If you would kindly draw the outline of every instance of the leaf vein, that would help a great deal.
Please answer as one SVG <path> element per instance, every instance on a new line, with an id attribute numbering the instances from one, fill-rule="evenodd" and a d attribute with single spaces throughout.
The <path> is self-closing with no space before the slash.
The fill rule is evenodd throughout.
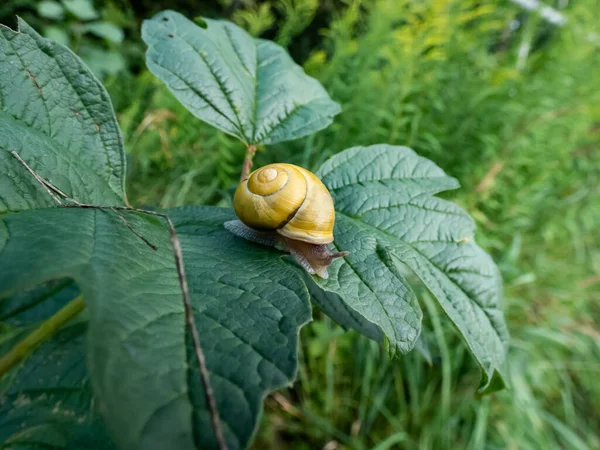
<path id="1" fill-rule="evenodd" d="M 183 40 L 186 44 L 190 46 L 203 61 L 214 79 L 223 93 L 225 98 L 229 105 L 236 119 L 237 119 L 239 131 L 243 139 L 247 142 L 249 141 L 244 132 L 243 125 L 241 121 L 236 107 L 235 106 L 231 97 L 231 93 L 226 87 L 221 80 L 217 75 L 212 65 L 208 61 L 204 54 L 199 50 L 191 43 L 185 40 Z"/>
<path id="2" fill-rule="evenodd" d="M 288 377 L 283 370 L 276 363 L 250 342 L 245 339 L 237 333 L 223 323 L 217 318 L 209 314 L 207 310 L 200 313 L 206 317 L 207 317 L 220 326 L 231 333 L 231 335 L 238 339 L 242 343 L 249 347 L 251 349 L 258 355 L 273 366 L 285 380 Z"/>
<path id="3" fill-rule="evenodd" d="M 484 308 L 476 299 L 472 299 L 454 279 L 453 281 L 450 277 L 446 277 L 450 283 L 460 290 L 467 300 L 471 300 L 474 304 L 484 312 L 490 323 L 490 327 L 500 342 L 502 342 L 502 340 L 499 333 L 492 324 L 493 323 L 487 309 L 493 309 L 488 307 Z M 415 247 L 408 242 L 400 241 L 405 245 L 414 250 L 426 263 L 430 264 L 444 275 L 444 271 L 439 268 L 433 261 L 431 261 Z M 341 214 L 352 220 L 358 221 L 379 232 L 389 236 L 395 240 L 399 239 L 385 230 L 379 229 L 365 222 L 361 221 L 357 218 L 341 212 Z M 469 302 L 464 303 L 471 309 L 474 306 Z M 425 283 L 425 280 L 415 271 L 416 275 Z M 478 324 L 479 331 L 482 332 L 481 324 Z M 486 346 L 477 339 L 479 345 Z M 454 309 L 455 307 L 449 300 L 447 304 L 451 304 Z M 461 332 L 468 332 L 468 329 L 464 331 L 461 327 Z M 447 291 L 442 288 L 445 293 Z M 442 286 L 441 282 L 439 286 Z"/>

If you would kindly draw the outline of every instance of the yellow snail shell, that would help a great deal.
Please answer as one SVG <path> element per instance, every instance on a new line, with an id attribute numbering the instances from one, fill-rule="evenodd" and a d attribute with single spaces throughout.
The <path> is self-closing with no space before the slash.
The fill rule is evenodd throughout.
<path id="1" fill-rule="evenodd" d="M 298 263 L 311 273 L 327 279 L 327 268 L 335 258 L 345 256 L 348 252 L 331 252 L 327 245 L 333 241 L 333 231 L 335 220 L 335 212 L 332 197 L 323 183 L 311 172 L 295 165 L 282 163 L 267 165 L 252 172 L 249 177 L 240 183 L 235 193 L 233 203 L 234 209 L 240 221 L 225 222 L 225 227 L 233 233 L 246 239 L 266 245 L 278 246 L 291 253 Z"/>

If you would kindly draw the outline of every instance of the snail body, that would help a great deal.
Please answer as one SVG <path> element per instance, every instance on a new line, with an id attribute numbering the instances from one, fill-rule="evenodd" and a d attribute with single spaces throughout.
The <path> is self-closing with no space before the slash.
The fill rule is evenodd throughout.
<path id="1" fill-rule="evenodd" d="M 332 197 L 323 183 L 311 172 L 298 166 L 280 163 L 267 165 L 252 172 L 249 177 L 240 183 L 234 195 L 233 206 L 239 221 L 229 221 L 224 224 L 225 228 L 236 235 L 260 244 L 278 247 L 290 253 L 298 263 L 310 273 L 327 279 L 327 268 L 335 258 L 346 256 L 348 252 L 332 252 L 327 245 L 333 241 L 333 231 L 335 220 L 335 212 Z"/>

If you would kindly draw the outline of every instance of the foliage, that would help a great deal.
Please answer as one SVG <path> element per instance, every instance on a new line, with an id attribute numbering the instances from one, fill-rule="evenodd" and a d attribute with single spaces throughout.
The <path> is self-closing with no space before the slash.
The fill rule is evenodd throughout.
<path id="1" fill-rule="evenodd" d="M 145 22 L 142 32 L 148 46 L 147 63 L 150 70 L 167 85 L 184 106 L 200 119 L 240 139 L 247 145 L 269 144 L 289 140 L 311 134 L 329 125 L 339 110 L 339 105 L 332 101 L 319 83 L 305 74 L 280 47 L 268 41 L 250 39 L 246 32 L 230 23 L 206 19 L 206 29 L 199 27 L 178 13 L 166 11 Z"/>
<path id="2" fill-rule="evenodd" d="M 21 20 L 17 32 L 3 27 L 0 49 L 5 60 L 0 121 L 2 158 L 8 171 L 3 174 L 0 295 L 5 298 L 49 281 L 66 278 L 75 281 L 89 309 L 86 352 L 87 366 L 72 385 L 83 396 L 69 423 L 49 423 L 51 434 L 38 434 L 35 424 L 26 430 L 26 443 L 68 447 L 75 444 L 59 430 L 86 422 L 91 405 L 88 376 L 102 419 L 93 420 L 81 438 L 87 447 L 106 444 L 104 423 L 118 447 L 125 448 L 242 448 L 251 440 L 265 393 L 291 382 L 296 374 L 298 330 L 310 319 L 308 288 L 301 268 L 288 266 L 278 253 L 239 241 L 221 226 L 235 214 L 213 207 L 168 210 L 163 213 L 135 209 L 128 205 L 124 189 L 124 154 L 118 128 L 106 91 L 80 60 L 64 47 L 43 38 Z M 336 264 L 336 273 L 325 287 L 357 322 L 366 321 L 378 329 L 393 356 L 411 351 L 421 331 L 421 313 L 411 284 L 399 271 L 405 263 L 434 294 L 466 340 L 483 369 L 483 385 L 487 390 L 495 373 L 501 375 L 508 337 L 500 310 L 501 282 L 493 262 L 472 243 L 472 222 L 466 213 L 430 195 L 458 185 L 438 168 L 406 148 L 380 147 L 349 149 L 322 166 L 321 176 L 338 201 L 337 246 L 353 253 Z M 276 44 L 255 40 L 234 25 L 205 19 L 197 26 L 175 13 L 165 11 L 146 23 L 142 34 L 148 43 L 148 65 L 197 116 L 245 142 L 252 157 L 256 145 L 298 138 L 327 126 L 339 109 L 315 79 L 306 76 Z M 7 392 L 3 405 L 21 415 L 17 399 L 30 390 L 20 370 Z M 52 405 L 59 410 L 64 399 L 36 396 L 23 414 L 44 416 Z M 72 317 L 63 311 L 79 309 L 78 296 L 40 326 Z M 11 417 L 2 428 L 10 445 L 23 439 Z M 48 361 L 34 370 L 62 379 L 61 370 Z M 82 346 L 64 342 L 65 359 L 77 360 Z M 2 362 L 3 371 L 15 364 L 13 354 L 30 348 L 16 345 Z M 363 328 L 334 313 L 343 326 Z M 374 294 L 367 309 L 361 303 L 368 291 Z"/>
<path id="3" fill-rule="evenodd" d="M 99 78 L 103 79 L 131 69 L 141 64 L 142 46 L 129 42 L 126 46 L 122 45 L 126 34 L 132 34 L 135 29 L 131 8 L 122 8 L 121 2 L 84 0 L 43 0 L 30 3 L 26 1 L 14 6 L 15 10 L 11 12 L 9 3 L 7 12 L 0 11 L 0 19 L 13 20 L 15 14 L 23 15 L 34 28 L 41 29 L 43 36 L 63 45 L 71 47 L 86 63 Z"/>
<path id="4" fill-rule="evenodd" d="M 458 187 L 456 180 L 445 175 L 441 169 L 407 148 L 379 145 L 349 149 L 330 159 L 320 167 L 318 174 L 333 194 L 338 215 L 337 237 L 334 244 L 337 249 L 351 251 L 344 263 L 333 267 L 339 273 L 326 282 L 319 282 L 320 286 L 339 295 L 342 302 L 359 313 L 356 319 L 378 325 L 385 335 L 390 354 L 405 353 L 412 348 L 420 332 L 420 310 L 413 292 L 404 288 L 410 283 L 399 273 L 402 267 L 408 267 L 436 298 L 445 312 L 456 326 L 483 369 L 483 389 L 489 388 L 493 375 L 503 376 L 505 355 L 508 344 L 508 334 L 501 309 L 502 281 L 494 262 L 473 242 L 474 226 L 472 219 L 462 210 L 449 202 L 435 198 L 433 194 Z M 333 319 L 350 328 L 337 314 L 330 315 Z M 331 297 L 323 309 L 327 312 Z M 350 292 L 359 291 L 356 299 Z"/>
<path id="5" fill-rule="evenodd" d="M 67 277 L 76 281 L 90 310 L 87 351 L 88 371 L 103 419 L 116 442 L 125 448 L 162 448 L 176 438 L 181 448 L 217 447 L 202 384 L 197 381 L 194 346 L 183 314 L 182 291 L 173 259 L 168 229 L 157 215 L 125 207 L 123 153 L 118 128 L 105 90 L 70 51 L 37 35 L 27 24 L 21 21 L 19 33 L 3 27 L 2 54 L 10 63 L 6 65 L 1 91 L 2 157 L 7 171 L 2 177 L 1 295 L 5 297 L 48 280 Z M 238 242 L 222 228 L 224 211 L 195 209 L 170 212 L 178 232 L 187 267 L 196 275 L 187 277 L 195 320 L 201 330 L 218 409 L 226 427 L 224 433 L 230 448 L 244 447 L 252 434 L 265 390 L 291 382 L 295 373 L 298 328 L 310 319 L 308 297 L 299 272 L 267 252 L 248 248 L 240 254 Z M 35 440 L 46 445 L 74 445 L 64 437 L 36 435 Z M 13 443 L 22 438 L 14 427 L 19 424 L 11 419 L 4 424 L 4 433 Z M 15 391 L 26 372 L 19 372 L 4 403 L 27 392 Z M 86 448 L 104 439 L 89 432 Z M 59 369 L 49 364 L 41 372 L 51 376 Z M 226 280 L 228 272 L 237 264 L 236 279 Z M 45 411 L 56 399 L 38 406 Z M 74 426 L 80 414 L 86 411 L 70 415 Z M 23 86 L 20 90 L 10 92 L 9 86 Z M 223 245 L 223 241 L 230 241 L 230 252 Z M 26 241 L 30 251 L 21 251 Z"/>
<path id="6" fill-rule="evenodd" d="M 592 19 L 599 9 L 598 2 L 579 2 L 562 11 L 568 21 L 561 29 L 533 19 L 537 16 L 505 3 L 486 2 L 487 13 L 460 26 L 441 4 L 468 6 L 466 2 L 364 2 L 340 14 L 328 28 L 323 44 L 304 64 L 308 72 L 322 80 L 334 99 L 341 102 L 343 112 L 333 126 L 307 141 L 276 149 L 262 161 L 286 158 L 314 168 L 329 154 L 358 143 L 365 145 L 381 141 L 408 145 L 457 177 L 465 188 L 451 196 L 474 215 L 480 230 L 478 241 L 496 257 L 506 283 L 506 311 L 512 337 L 508 378 L 511 389 L 496 395 L 493 400 L 478 400 L 464 377 L 474 372 L 463 346 L 446 325 L 430 323 L 431 316 L 425 313 L 425 327 L 433 357 L 433 367 L 412 353 L 397 363 L 388 363 L 379 349 L 358 336 L 340 335 L 337 328 L 325 319 L 306 328 L 301 383 L 283 397 L 272 398 L 267 432 L 257 448 L 285 448 L 308 448 L 331 444 L 331 448 L 370 448 L 390 437 L 390 448 L 598 448 L 600 429 L 591 417 L 597 416 L 600 392 L 594 378 L 599 368 L 598 280 L 600 239 L 594 225 L 600 218 L 598 142 L 598 90 L 600 62 L 598 56 L 597 25 Z M 398 48 L 398 29 L 417 40 Z M 521 47 L 530 49 L 521 70 L 515 69 Z M 424 46 L 424 40 L 440 34 L 436 46 Z"/>
<path id="7" fill-rule="evenodd" d="M 431 322 L 431 311 L 424 315 L 425 333 L 433 358 L 432 366 L 413 353 L 388 364 L 385 351 L 353 333 L 344 333 L 324 316 L 304 329 L 299 383 L 287 392 L 269 399 L 258 448 L 321 448 L 329 443 L 332 448 L 370 448 L 390 437 L 402 448 L 465 448 L 540 448 L 597 448 L 600 393 L 594 377 L 598 370 L 598 316 L 600 241 L 594 227 L 600 218 L 598 142 L 600 63 L 598 55 L 597 1 L 570 2 L 561 12 L 568 20 L 561 28 L 538 19 L 538 13 L 504 2 L 352 2 L 334 12 L 333 22 L 317 24 L 322 37 L 304 63 L 305 70 L 320 80 L 343 110 L 331 127 L 309 138 L 272 147 L 257 154 L 258 165 L 283 160 L 317 169 L 323 160 L 345 148 L 382 142 L 410 146 L 459 179 L 463 189 L 445 195 L 471 212 L 480 230 L 478 240 L 498 261 L 506 286 L 505 307 L 512 336 L 509 376 L 510 389 L 485 400 L 476 399 L 471 379 L 477 372 L 466 356 L 463 344 L 443 322 L 436 327 Z M 195 120 L 161 88 L 156 86 L 146 113 L 151 118 L 156 110 L 168 109 L 174 115 L 134 139 L 129 195 L 166 206 L 192 202 L 228 204 L 239 172 L 219 169 L 217 176 L 207 177 L 217 153 L 230 164 L 240 164 L 244 150 L 232 140 L 223 140 L 207 127 L 194 127 Z M 442 3 L 468 11 L 479 5 L 478 16 L 458 24 L 458 15 L 449 15 Z M 408 41 L 398 50 L 398 39 L 413 36 L 418 44 L 412 51 Z M 426 38 L 436 34 L 436 47 L 424 46 Z M 295 54 L 304 41 L 294 39 L 291 50 Z M 530 48 L 526 56 L 519 57 L 521 48 Z M 170 161 L 162 151 L 165 147 L 172 153 Z M 401 37 L 392 33 L 404 27 Z"/>
<path id="8" fill-rule="evenodd" d="M 50 445 L 54 448 L 95 448 L 105 450 L 114 450 L 114 448 L 94 406 L 85 366 L 85 348 L 84 344 L 86 325 L 84 321 L 64 328 L 35 352 L 19 370 L 19 376 L 5 393 L 0 412 L 0 440 L 3 444 L 3 448 L 31 448 L 35 446 L 44 447 Z M 14 426 L 15 421 L 20 424 L 18 428 Z"/>
<path id="9" fill-rule="evenodd" d="M 598 448 L 598 414 L 600 395 L 595 375 L 598 370 L 598 279 L 600 242 L 594 228 L 599 219 L 597 134 L 598 111 L 597 1 L 585 0 L 565 6 L 566 25 L 558 28 L 538 19 L 538 14 L 504 2 L 447 2 L 447 10 L 438 2 L 348 2 L 349 8 L 321 4 L 311 27 L 291 41 L 290 51 L 298 62 L 304 60 L 308 46 L 314 50 L 304 63 L 305 71 L 319 79 L 344 110 L 332 127 L 307 139 L 274 146 L 257 154 L 258 164 L 284 159 L 316 170 L 324 159 L 344 148 L 381 142 L 410 145 L 459 179 L 465 188 L 447 195 L 472 213 L 480 229 L 478 241 L 498 260 L 506 285 L 506 312 L 513 338 L 508 375 L 512 389 L 481 400 L 474 396 L 477 372 L 455 332 L 437 318 L 439 311 L 425 302 L 424 339 L 432 356 L 432 366 L 413 352 L 392 362 L 375 343 L 341 329 L 324 316 L 303 329 L 299 384 L 267 399 L 267 410 L 255 448 L 371 448 L 380 443 L 380 448 Z M 228 204 L 245 150 L 238 142 L 200 123 L 146 72 L 107 80 L 128 150 L 128 194 L 133 203 L 166 207 L 187 204 Z M 481 6 L 482 15 L 463 23 L 451 19 L 458 4 L 465 11 Z M 276 20 L 261 30 L 273 38 L 282 24 L 278 8 L 270 6 Z M 400 29 L 406 43 L 400 48 L 389 36 Z M 437 45 L 422 46 L 431 35 L 437 39 Z M 133 46 L 129 33 L 123 51 Z M 416 50 L 410 58 L 409 36 Z"/>

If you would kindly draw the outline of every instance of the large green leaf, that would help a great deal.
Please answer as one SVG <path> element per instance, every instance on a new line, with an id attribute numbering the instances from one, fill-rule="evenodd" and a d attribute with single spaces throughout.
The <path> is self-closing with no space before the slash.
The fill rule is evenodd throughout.
<path id="1" fill-rule="evenodd" d="M 196 367 L 195 354 L 187 337 L 181 291 L 166 227 L 159 217 L 133 212 L 120 212 L 129 225 L 158 249 L 153 250 L 128 228 L 114 211 L 77 208 L 54 208 L 6 214 L 0 218 L 8 230 L 9 239 L 0 255 L 0 299 L 35 284 L 60 277 L 72 277 L 78 285 L 90 309 L 88 349 L 89 371 L 99 407 L 116 442 L 126 449 L 215 448 L 216 444 Z M 195 319 L 203 346 L 226 438 L 230 448 L 243 448 L 251 438 L 267 392 L 290 383 L 296 377 L 298 329 L 311 318 L 307 293 L 300 271 L 283 262 L 279 253 L 240 241 L 223 229 L 222 223 L 235 217 L 231 211 L 217 208 L 185 208 L 169 212 L 180 236 Z M 30 251 L 21 251 L 26 244 Z"/>
<path id="2" fill-rule="evenodd" d="M 224 222 L 236 218 L 232 210 L 212 207 L 188 207 L 168 211 L 181 239 L 189 285 L 195 310 L 195 318 L 201 337 L 227 438 L 231 449 L 244 448 L 251 437 L 266 393 L 292 383 L 296 377 L 298 336 L 300 327 L 311 319 L 308 290 L 303 282 L 301 270 L 284 262 L 280 252 L 241 241 L 222 228 Z M 210 448 L 214 446 L 212 435 L 200 432 L 210 427 L 208 418 L 201 408 L 196 414 L 201 426 L 195 427 L 199 448 Z"/>
<path id="3" fill-rule="evenodd" d="M 125 159 L 119 130 L 108 95 L 102 85 L 73 53 L 65 47 L 43 38 L 23 21 L 19 19 L 19 32 L 0 25 L 0 167 L 0 213 L 58 205 L 11 152 L 16 152 L 35 172 L 68 195 L 82 202 L 106 205 L 124 204 L 124 183 Z"/>
<path id="4" fill-rule="evenodd" d="M 87 303 L 90 316 L 86 355 L 97 406 L 117 444 L 126 449 L 213 448 L 217 445 L 192 342 L 186 324 L 180 283 L 165 219 L 152 214 L 106 208 L 123 203 L 123 151 L 116 122 L 106 92 L 80 60 L 64 48 L 41 38 L 22 21 L 20 33 L 2 27 L 0 45 L 0 158 L 6 170 L 0 175 L 1 206 L 0 227 L 0 292 L 2 317 L 17 326 L 30 324 L 65 303 L 39 284 L 72 278 Z M 290 383 L 295 377 L 299 328 L 310 319 L 309 297 L 300 272 L 282 261 L 278 252 L 241 243 L 221 227 L 224 221 L 233 218 L 233 212 L 214 208 L 170 211 L 180 235 L 195 320 L 200 334 L 225 437 L 231 449 L 245 447 L 251 438 L 261 410 L 263 397 L 271 390 Z M 61 208 L 42 183 L 51 184 L 79 202 L 105 206 L 101 208 Z M 29 409 L 15 409 L 33 417 L 39 405 L 41 418 L 57 404 L 35 402 Z M 74 443 L 49 433 L 45 446 L 70 446 Z M 17 400 L 24 385 L 21 371 L 13 388 Z M 74 202 L 53 191 L 64 204 Z"/>
<path id="5" fill-rule="evenodd" d="M 12 294 L 34 284 L 68 276 L 76 281 L 88 305 L 91 315 L 87 355 L 91 380 L 108 427 L 119 444 L 126 448 L 141 448 L 143 439 L 148 437 L 159 445 L 165 442 L 164 436 L 174 432 L 191 447 L 191 435 L 182 432 L 191 426 L 192 408 L 187 400 L 187 364 L 183 306 L 166 227 L 158 217 L 129 213 L 123 214 L 130 226 L 159 248 L 155 252 L 125 226 L 114 211 L 83 209 L 45 209 L 5 214 L 1 219 L 8 229 L 10 238 L 0 256 L 0 297 Z M 154 421 L 144 430 L 145 424 L 158 411 L 164 411 L 163 420 Z M 24 253 L 20 249 L 27 245 L 30 251 Z M 124 434 L 121 427 L 128 428 Z"/>
<path id="6" fill-rule="evenodd" d="M 40 37 L 23 22 L 20 32 L 0 28 L 0 161 L 5 169 L 0 175 L 0 261 L 0 299 L 6 299 L 0 312 L 8 319 L 30 320 L 22 313 L 52 312 L 58 304 L 37 304 L 30 288 L 54 280 L 73 279 L 86 301 L 90 315 L 86 348 L 87 371 L 97 407 L 117 445 L 128 450 L 217 448 L 217 444 L 182 300 L 182 288 L 174 259 L 169 230 L 163 217 L 137 211 L 106 208 L 124 203 L 124 158 L 117 125 L 106 93 L 82 62 L 66 49 Z M 327 162 L 319 173 L 335 197 L 338 214 L 335 246 L 353 253 L 332 265 L 329 281 L 311 280 L 309 285 L 323 309 L 341 323 L 387 344 L 391 354 L 410 351 L 419 337 L 422 313 L 410 284 L 415 275 L 428 287 L 457 326 L 489 377 L 502 366 L 507 335 L 500 309 L 500 278 L 491 260 L 472 241 L 473 223 L 464 212 L 432 195 L 458 185 L 437 167 L 406 148 L 378 147 L 350 149 Z M 310 319 L 309 294 L 302 270 L 283 261 L 282 253 L 238 239 L 224 230 L 222 223 L 235 217 L 231 210 L 204 207 L 169 210 L 181 242 L 195 325 L 199 332 L 225 438 L 230 449 L 244 448 L 252 437 L 265 394 L 294 380 L 297 363 L 298 330 Z M 162 13 L 144 25 L 150 67 L 166 80 L 179 99 L 202 118 L 251 144 L 277 142 L 311 133 L 329 124 L 339 107 L 275 44 L 253 39 L 228 22 L 209 21 L 205 31 L 173 12 Z M 36 396 L 30 408 L 18 402 L 29 385 L 28 372 L 20 372 L 3 411 L 15 411 L 13 419 L 27 424 L 27 443 L 53 447 L 92 446 L 82 441 L 70 441 L 62 431 L 69 423 L 43 419 L 48 411 L 60 410 L 59 397 Z M 51 183 L 77 201 L 105 207 L 59 207 L 43 183 Z M 79 389 L 82 399 L 76 417 L 82 416 L 91 403 L 88 389 L 81 390 L 82 368 L 69 389 Z M 4 435 L 16 440 L 11 423 L 0 422 Z M 54 370 L 49 357 L 39 372 Z M 63 384 L 46 383 L 59 394 Z M 96 430 L 76 429 L 95 437 Z"/>
<path id="7" fill-rule="evenodd" d="M 84 341 L 86 325 L 84 321 L 67 327 L 41 346 L 18 370 L 18 375 L 13 384 L 0 396 L 0 449 L 16 449 L 23 450 L 47 448 L 66 450 L 71 449 L 110 450 L 115 448 L 95 407 L 85 365 L 85 350 Z"/>
<path id="8" fill-rule="evenodd" d="M 435 296 L 443 309 L 456 326 L 483 369 L 483 388 L 488 387 L 494 374 L 502 371 L 508 342 L 508 335 L 501 308 L 502 286 L 499 271 L 491 259 L 473 240 L 474 224 L 468 214 L 453 204 L 434 196 L 438 192 L 458 187 L 458 183 L 430 161 L 415 154 L 410 148 L 384 145 L 349 149 L 333 157 L 322 166 L 318 174 L 334 196 L 337 214 L 334 245 L 340 250 L 351 251 L 350 255 L 332 266 L 329 280 L 317 282 L 324 289 L 338 295 L 328 297 L 335 302 L 328 312 L 345 325 L 361 329 L 365 324 L 350 322 L 349 310 L 357 313 L 368 323 L 375 324 L 387 337 L 391 354 L 411 349 L 419 334 L 421 314 L 406 276 L 415 275 Z"/>
<path id="9" fill-rule="evenodd" d="M 142 36 L 147 45 L 147 67 L 164 82 L 183 105 L 199 118 L 249 144 L 266 144 L 295 139 L 315 132 L 329 125 L 340 110 L 339 105 L 331 100 L 318 81 L 306 75 L 282 48 L 272 42 L 253 38 L 242 29 L 230 22 L 205 19 L 206 28 L 202 28 L 178 13 L 171 11 L 165 11 L 144 22 Z"/>

